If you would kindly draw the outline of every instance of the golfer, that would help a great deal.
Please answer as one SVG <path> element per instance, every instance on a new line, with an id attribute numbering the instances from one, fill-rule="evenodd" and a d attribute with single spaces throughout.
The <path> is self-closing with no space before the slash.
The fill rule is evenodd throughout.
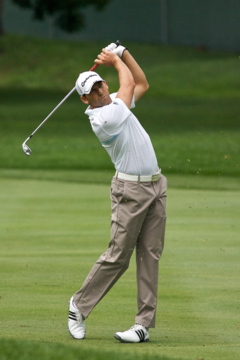
<path id="1" fill-rule="evenodd" d="M 92 129 L 109 155 L 117 171 L 112 179 L 111 190 L 112 213 L 111 220 L 111 237 L 108 249 L 99 258 L 86 278 L 81 288 L 70 298 L 69 309 L 68 329 L 74 339 L 84 339 L 86 334 L 86 327 L 85 320 L 97 304 L 108 292 L 129 266 L 130 258 L 135 248 L 136 252 L 137 280 L 137 312 L 135 318 L 135 323 L 130 329 L 123 332 L 118 332 L 114 335 L 116 339 L 122 342 L 136 343 L 149 341 L 149 328 L 155 328 L 158 288 L 158 263 L 163 251 L 166 217 L 166 195 L 167 183 L 166 179 L 161 173 L 150 138 L 130 109 L 134 107 L 136 102 L 142 97 L 149 87 L 145 74 L 127 49 L 113 43 L 102 50 L 95 62 L 95 64 L 114 67 L 118 75 L 119 83 L 119 92 L 110 95 L 107 83 L 95 72 L 82 72 L 76 82 L 76 88 L 80 96 L 81 101 L 88 106 L 85 113 L 89 118 Z M 151 113 L 148 120 L 151 121 Z"/>

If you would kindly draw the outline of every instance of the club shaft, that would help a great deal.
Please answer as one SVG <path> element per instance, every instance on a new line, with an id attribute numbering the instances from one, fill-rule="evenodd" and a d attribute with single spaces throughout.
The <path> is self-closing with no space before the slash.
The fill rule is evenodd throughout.
<path id="1" fill-rule="evenodd" d="M 76 87 L 74 87 L 62 100 L 51 112 L 42 122 L 31 134 L 24 142 L 22 145 L 23 146 L 25 146 L 27 141 L 29 141 L 32 137 L 39 129 L 48 119 L 62 104 L 76 89 Z M 90 69 L 89 71 L 93 71 L 100 65 L 98 64 L 94 64 Z M 117 47 L 118 46 L 121 44 L 119 40 L 117 40 L 116 43 Z"/>
<path id="2" fill-rule="evenodd" d="M 28 141 L 38 130 L 48 119 L 62 104 L 75 90 L 76 88 L 74 87 L 62 100 L 51 112 L 42 122 L 32 133 L 28 138 Z M 25 143 L 27 141 L 26 139 Z"/>
<path id="3" fill-rule="evenodd" d="M 51 112 L 42 122 L 31 134 L 25 141 L 23 144 L 27 144 L 25 143 L 32 138 L 32 137 L 39 129 L 48 119 L 62 104 L 76 89 L 76 87 L 74 87 L 62 100 Z M 98 64 L 94 64 L 89 71 L 93 71 L 99 66 Z"/>

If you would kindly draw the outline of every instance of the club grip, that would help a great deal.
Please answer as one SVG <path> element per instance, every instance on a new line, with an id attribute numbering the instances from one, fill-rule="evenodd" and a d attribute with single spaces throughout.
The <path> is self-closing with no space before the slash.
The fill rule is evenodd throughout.
<path id="1" fill-rule="evenodd" d="M 99 65 L 98 64 L 94 64 L 89 71 L 94 71 Z"/>
<path id="2" fill-rule="evenodd" d="M 94 71 L 99 65 L 98 64 L 94 64 L 90 69 L 89 71 Z M 121 43 L 118 39 L 115 43 L 117 46 L 117 47 L 121 45 Z"/>

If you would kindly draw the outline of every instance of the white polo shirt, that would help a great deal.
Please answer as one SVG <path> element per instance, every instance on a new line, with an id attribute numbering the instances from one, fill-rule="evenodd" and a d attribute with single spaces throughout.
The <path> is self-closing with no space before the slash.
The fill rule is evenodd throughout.
<path id="1" fill-rule="evenodd" d="M 128 174 L 135 175 L 153 175 L 157 173 L 159 168 L 154 150 L 150 138 L 133 113 L 128 108 L 122 100 L 116 97 L 117 92 L 111 95 L 112 103 L 103 107 L 92 109 L 89 106 L 85 112 L 89 117 L 92 129 L 100 141 L 102 145 L 107 151 L 117 171 Z M 135 107 L 134 101 L 133 103 L 132 101 L 131 108 Z"/>

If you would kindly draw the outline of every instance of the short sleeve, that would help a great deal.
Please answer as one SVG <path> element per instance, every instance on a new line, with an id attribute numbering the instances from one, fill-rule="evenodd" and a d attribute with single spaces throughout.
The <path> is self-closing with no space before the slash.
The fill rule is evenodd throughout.
<path id="1" fill-rule="evenodd" d="M 99 113 L 99 119 L 101 123 L 101 126 L 104 131 L 110 135 L 115 134 L 121 126 L 123 123 L 128 118 L 131 113 L 131 112 L 122 100 L 118 98 L 115 98 L 111 104 L 107 106 L 104 107 L 104 110 Z"/>

